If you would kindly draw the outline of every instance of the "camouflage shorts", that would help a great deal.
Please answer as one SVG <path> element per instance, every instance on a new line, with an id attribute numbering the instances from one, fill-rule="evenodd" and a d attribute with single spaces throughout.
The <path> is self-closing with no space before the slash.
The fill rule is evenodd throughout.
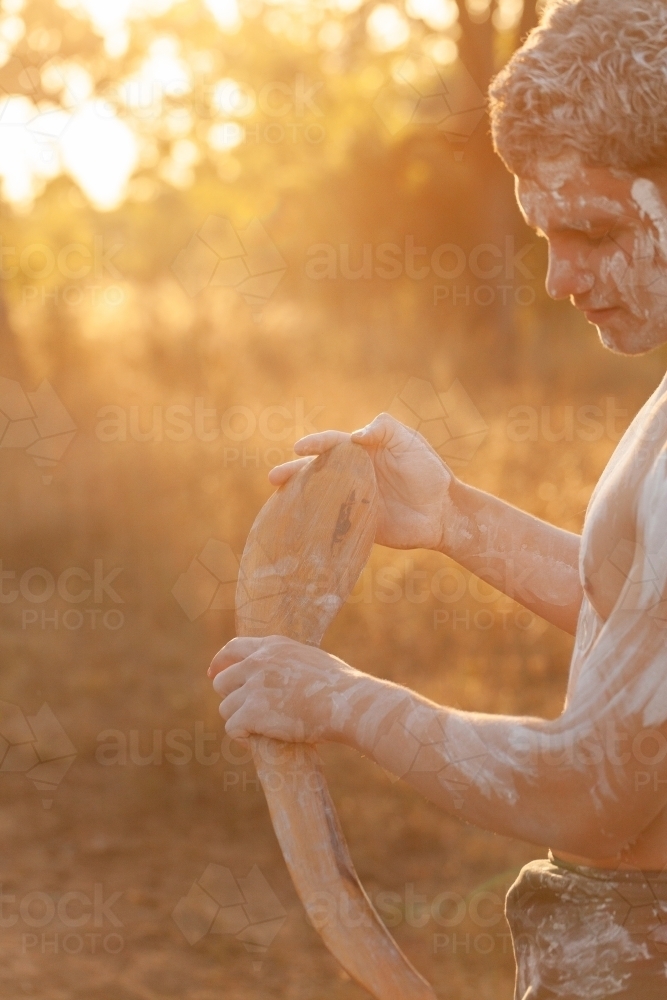
<path id="1" fill-rule="evenodd" d="M 667 872 L 645 872 L 624 867 L 612 871 L 571 865 L 555 860 L 550 853 L 549 860 L 534 861 L 523 868 L 506 898 L 506 915 L 512 933 L 517 969 L 515 1000 L 667 1000 Z"/>

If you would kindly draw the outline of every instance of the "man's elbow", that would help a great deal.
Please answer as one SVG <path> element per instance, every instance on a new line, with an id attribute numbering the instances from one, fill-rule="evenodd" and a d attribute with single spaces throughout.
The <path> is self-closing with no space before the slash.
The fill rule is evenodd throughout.
<path id="1" fill-rule="evenodd" d="M 563 839 L 560 849 L 567 852 L 595 863 L 607 862 L 611 859 L 620 858 L 623 852 L 634 838 L 621 834 L 615 829 L 592 823 L 578 826 Z"/>
<path id="2" fill-rule="evenodd" d="M 568 803 L 565 811 L 566 819 L 559 829 L 557 839 L 550 846 L 593 861 L 608 861 L 621 856 L 637 839 L 653 817 L 645 808 L 646 804 L 611 797 L 603 802 L 595 801 L 590 794 L 584 799 L 580 796 Z"/>

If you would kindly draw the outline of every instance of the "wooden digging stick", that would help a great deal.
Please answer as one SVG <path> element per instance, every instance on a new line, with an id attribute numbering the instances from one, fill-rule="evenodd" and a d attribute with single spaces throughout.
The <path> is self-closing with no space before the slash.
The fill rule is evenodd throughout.
<path id="1" fill-rule="evenodd" d="M 362 447 L 345 442 L 309 463 L 268 499 L 251 528 L 241 560 L 236 599 L 236 623 L 238 636 L 284 635 L 316 646 L 351 591 L 372 550 L 377 516 L 377 492 L 372 464 Z M 435 993 L 402 953 L 374 909 L 357 876 L 314 746 L 251 737 L 255 765 L 264 789 L 275 831 L 300 899 L 326 945 L 347 972 L 377 1000 L 435 1000 Z"/>

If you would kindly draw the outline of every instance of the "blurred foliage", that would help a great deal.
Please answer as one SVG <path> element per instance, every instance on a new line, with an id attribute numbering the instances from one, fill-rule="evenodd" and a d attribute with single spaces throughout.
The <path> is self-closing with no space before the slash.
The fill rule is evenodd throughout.
<path id="1" fill-rule="evenodd" d="M 511 28 L 497 29 L 499 4 L 459 4 L 458 18 L 438 32 L 421 18 L 392 7 L 409 28 L 409 36 L 396 50 L 378 51 L 366 29 L 374 10 L 392 5 L 267 4 L 246 0 L 236 30 L 223 30 L 202 1 L 155 5 L 155 15 L 136 18 L 102 36 L 80 5 L 49 0 L 27 0 L 24 6 L 8 1 L 5 9 L 22 8 L 0 20 L 0 38 L 17 36 L 0 71 L 0 90 L 29 99 L 42 116 L 57 105 L 73 113 L 87 102 L 101 118 L 115 116 L 136 136 L 138 158 L 124 204 L 102 215 L 90 206 L 66 171 L 45 183 L 29 215 L 10 206 L 4 211 L 3 242 L 24 247 L 38 237 L 54 248 L 70 241 L 92 246 L 96 237 L 123 248 L 114 257 L 115 266 L 138 293 L 172 278 L 169 265 L 209 214 L 224 215 L 238 228 L 260 218 L 289 265 L 279 293 L 287 301 L 314 299 L 345 316 L 363 309 L 381 292 L 382 282 L 348 282 L 341 296 L 339 282 L 304 280 L 308 251 L 316 244 L 402 243 L 407 235 L 429 249 L 447 241 L 468 249 L 491 236 L 499 246 L 508 235 L 527 239 L 513 201 L 510 179 L 491 153 L 482 107 L 487 80 L 535 19 L 534 4 L 527 3 L 520 18 L 511 3 Z M 501 339 L 512 341 L 511 311 L 497 303 L 494 317 Z M 23 273 L 3 283 L 8 297 L 15 299 L 34 276 Z M 425 9 L 441 21 L 452 17 L 453 0 L 437 0 Z M 422 289 L 413 282 L 401 290 L 408 310 L 418 304 Z M 48 291 L 71 280 L 55 268 L 44 283 Z M 455 121 L 461 105 L 474 112 Z M 464 61 L 452 60 L 458 46 Z M 51 312 L 64 306 L 57 298 Z"/>

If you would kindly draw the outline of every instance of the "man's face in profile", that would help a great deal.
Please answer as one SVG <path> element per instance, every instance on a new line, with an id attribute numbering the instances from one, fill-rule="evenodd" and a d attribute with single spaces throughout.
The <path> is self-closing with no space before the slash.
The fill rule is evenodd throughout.
<path id="1" fill-rule="evenodd" d="M 640 354 L 667 341 L 667 172 L 652 170 L 640 175 L 605 167 L 585 167 L 577 153 L 570 152 L 554 160 L 536 162 L 529 175 L 516 178 L 516 195 L 526 222 L 549 241 L 549 266 L 546 284 L 548 294 L 555 299 L 568 298 L 598 329 L 602 342 L 610 349 L 623 354 Z"/>

